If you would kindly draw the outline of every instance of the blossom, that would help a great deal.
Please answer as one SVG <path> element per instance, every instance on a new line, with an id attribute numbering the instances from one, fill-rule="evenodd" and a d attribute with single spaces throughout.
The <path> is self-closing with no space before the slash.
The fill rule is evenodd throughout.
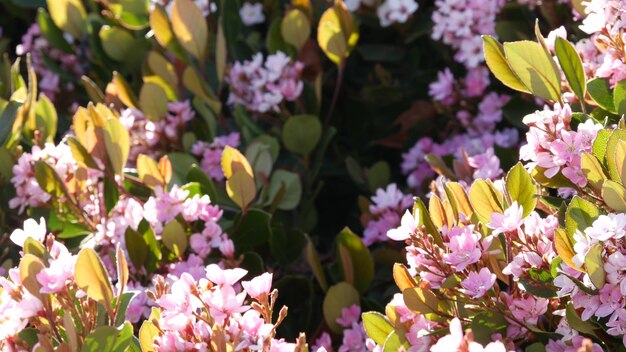
<path id="1" fill-rule="evenodd" d="M 419 219 L 415 218 L 419 215 L 417 213 L 414 217 L 408 209 L 401 219 L 401 223 L 400 227 L 388 231 L 387 236 L 391 239 L 397 241 L 402 241 L 407 239 L 416 232 Z"/>
<path id="2" fill-rule="evenodd" d="M 39 243 L 43 242 L 47 233 L 46 222 L 43 216 L 38 224 L 34 219 L 28 219 L 24 221 L 23 225 L 23 229 L 15 229 L 10 236 L 11 241 L 20 247 L 23 247 L 26 240 L 29 236 Z"/>
<path id="3" fill-rule="evenodd" d="M 449 242 L 445 243 L 446 247 L 448 248 L 449 252 L 443 255 L 443 259 L 446 263 L 454 266 L 457 272 L 462 271 L 469 265 L 473 264 L 479 261 L 482 253 L 481 249 L 478 247 L 481 235 L 473 231 L 473 226 L 462 227 L 454 227 L 448 232 Z"/>
<path id="4" fill-rule="evenodd" d="M 272 283 L 272 279 L 273 275 L 270 273 L 264 273 L 254 278 L 250 281 L 243 281 L 242 284 L 243 287 L 248 294 L 250 296 L 255 299 L 259 299 L 259 297 L 266 296 L 270 291 Z"/>
<path id="5" fill-rule="evenodd" d="M 592 226 L 584 230 L 585 234 L 591 238 L 600 241 L 606 241 L 610 239 L 622 239 L 626 234 L 626 214 L 609 214 L 607 215 L 600 215 L 592 224 Z"/>
<path id="6" fill-rule="evenodd" d="M 395 23 L 405 23 L 412 14 L 418 9 L 418 3 L 414 0 L 386 0 L 377 8 L 377 13 L 382 27 L 387 27 Z"/>
<path id="7" fill-rule="evenodd" d="M 206 277 L 214 283 L 220 285 L 225 285 L 232 286 L 247 274 L 246 270 L 240 268 L 230 269 L 221 269 L 217 264 L 212 264 L 206 267 Z M 262 278 L 263 281 L 257 281 L 260 283 L 266 284 L 266 278 Z"/>
<path id="8" fill-rule="evenodd" d="M 245 2 L 240 9 L 239 12 L 242 22 L 247 26 L 251 26 L 257 24 L 263 23 L 265 21 L 265 17 L 263 13 L 263 3 L 253 3 Z"/>
<path id="9" fill-rule="evenodd" d="M 496 212 L 492 213 L 491 217 L 491 221 L 486 225 L 493 230 L 492 234 L 493 236 L 497 235 L 501 233 L 506 233 L 517 230 L 519 234 L 521 231 L 521 226 L 523 223 L 523 206 L 519 205 L 515 200 L 510 206 L 510 207 L 505 210 L 503 214 Z"/>
<path id="10" fill-rule="evenodd" d="M 479 298 L 483 296 L 486 292 L 492 288 L 496 280 L 496 275 L 490 272 L 489 268 L 482 268 L 478 273 L 470 271 L 467 278 L 461 282 L 461 286 L 463 287 L 462 292 L 474 298 Z"/>

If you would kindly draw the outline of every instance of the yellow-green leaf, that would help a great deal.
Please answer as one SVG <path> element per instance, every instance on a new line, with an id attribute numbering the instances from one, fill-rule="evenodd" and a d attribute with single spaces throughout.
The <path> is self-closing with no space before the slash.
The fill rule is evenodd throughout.
<path id="1" fill-rule="evenodd" d="M 36 277 L 37 274 L 45 268 L 45 266 L 41 260 L 34 255 L 30 254 L 25 254 L 21 259 L 19 265 L 19 273 L 22 284 L 31 294 L 41 299 L 42 299 L 42 295 L 40 292 L 41 286 Z"/>
<path id="2" fill-rule="evenodd" d="M 508 87 L 521 92 L 530 93 L 528 89 L 520 80 L 512 70 L 506 58 L 502 44 L 500 43 L 493 37 L 488 35 L 482 35 L 483 42 L 483 46 L 485 58 L 487 65 L 496 78 Z"/>
<path id="3" fill-rule="evenodd" d="M 603 249 L 603 243 L 595 243 L 589 250 L 585 258 L 585 270 L 589 275 L 590 280 L 596 288 L 600 289 L 604 287 L 605 283 L 606 274 L 603 266 L 604 260 L 602 255 Z"/>
<path id="4" fill-rule="evenodd" d="M 115 174 L 121 175 L 128 159 L 130 148 L 129 134 L 127 130 L 117 118 L 111 118 L 106 122 L 104 138 L 107 153 Z"/>
<path id="5" fill-rule="evenodd" d="M 603 183 L 601 194 L 603 199 L 607 206 L 617 212 L 626 212 L 626 189 L 620 184 L 611 180 L 607 180 Z"/>
<path id="6" fill-rule="evenodd" d="M 524 85 L 529 89 L 531 93 L 545 100 L 561 102 L 560 73 L 554 69 L 553 60 L 544 50 L 540 44 L 530 41 L 519 41 L 504 44 L 504 51 L 510 67 Z"/>
<path id="7" fill-rule="evenodd" d="M 216 41 L 216 48 L 215 59 L 218 81 L 222 83 L 226 67 L 227 57 L 227 44 L 222 23 L 221 20 L 218 24 L 218 31 Z"/>
<path id="8" fill-rule="evenodd" d="M 127 106 L 133 108 L 138 108 L 137 98 L 126 81 L 119 73 L 114 71 L 113 74 L 113 78 L 112 82 L 116 89 L 117 95 L 120 100 Z"/>
<path id="9" fill-rule="evenodd" d="M 175 0 L 171 13 L 171 21 L 174 34 L 184 49 L 192 55 L 200 60 L 204 59 L 206 54 L 208 38 L 208 29 L 206 21 L 201 11 L 192 0 Z"/>
<path id="10" fill-rule="evenodd" d="M 393 277 L 396 284 L 401 292 L 408 288 L 412 288 L 417 286 L 414 278 L 410 274 L 406 266 L 400 263 L 395 263 L 393 269 Z"/>
<path id="11" fill-rule="evenodd" d="M 113 27 L 106 25 L 100 28 L 99 35 L 104 50 L 108 56 L 117 61 L 125 61 L 128 57 L 129 52 L 132 50 L 135 43 L 135 40 L 131 33 L 126 30 L 119 27 Z"/>
<path id="12" fill-rule="evenodd" d="M 149 156 L 143 154 L 139 154 L 137 158 L 137 169 L 138 175 L 142 181 L 147 185 L 151 187 L 164 186 L 166 183 L 160 171 L 159 166 L 156 161 Z"/>
<path id="13" fill-rule="evenodd" d="M 288 12 L 282 20 L 281 25 L 281 32 L 282 36 L 286 42 L 294 46 L 299 50 L 309 38 L 311 33 L 311 25 L 307 16 L 301 10 L 294 8 Z"/>
<path id="14" fill-rule="evenodd" d="M 156 351 L 154 342 L 154 338 L 160 335 L 159 330 L 152 322 L 153 321 L 145 320 L 139 330 L 139 341 L 141 348 L 141 352 L 154 352 Z"/>
<path id="15" fill-rule="evenodd" d="M 526 217 L 535 209 L 537 201 L 536 194 L 538 193 L 531 177 L 521 163 L 517 163 L 508 173 L 506 179 L 506 188 L 510 196 L 511 202 L 517 201 L 518 205 L 523 206 L 523 216 Z"/>
<path id="16" fill-rule="evenodd" d="M 110 280 L 105 268 L 96 252 L 90 248 L 84 248 L 78 254 L 75 265 L 75 281 L 78 287 L 86 293 L 88 297 L 101 303 L 109 310 L 113 299 L 113 291 Z"/>
<path id="17" fill-rule="evenodd" d="M 124 252 L 121 247 L 119 243 L 116 250 L 116 260 L 117 268 L 118 282 L 121 286 L 120 292 L 124 292 L 124 288 L 125 288 L 128 282 L 129 276 L 129 271 L 127 262 L 126 257 Z"/>
<path id="18" fill-rule="evenodd" d="M 495 188 L 492 183 L 479 179 L 474 182 L 470 188 L 469 195 L 470 202 L 475 212 L 483 224 L 488 224 L 491 220 L 491 215 L 496 212 L 502 213 L 503 209 L 501 203 L 502 196 Z"/>
<path id="19" fill-rule="evenodd" d="M 561 67 L 572 90 L 581 101 L 584 101 L 586 93 L 586 78 L 582 62 L 574 46 L 568 41 L 557 36 L 555 43 L 555 51 Z"/>
<path id="20" fill-rule="evenodd" d="M 613 159 L 615 164 L 615 168 L 616 172 L 619 177 L 620 178 L 614 181 L 620 181 L 624 185 L 626 185 L 626 140 L 618 140 L 616 145 Z"/>
<path id="21" fill-rule="evenodd" d="M 366 312 L 362 314 L 362 317 L 364 328 L 368 336 L 372 339 L 379 345 L 384 345 L 388 335 L 395 330 L 386 317 L 378 312 Z"/>
<path id="22" fill-rule="evenodd" d="M 243 169 L 238 169 L 226 180 L 226 190 L 229 197 L 234 202 L 242 209 L 247 209 L 248 205 L 256 198 L 256 186 L 253 178 L 248 172 Z"/>
<path id="23" fill-rule="evenodd" d="M 570 202 L 566 211 L 565 222 L 567 234 L 571 236 L 578 230 L 582 232 L 587 228 L 591 226 L 595 220 L 599 217 L 600 213 L 598 208 L 590 202 L 578 196 L 574 196 Z"/>
<path id="24" fill-rule="evenodd" d="M 313 274 L 324 291 L 328 291 L 328 286 L 326 278 L 320 261 L 319 256 L 312 242 L 308 236 L 307 237 L 306 254 L 306 258 L 309 265 L 313 273 Z"/>
<path id="25" fill-rule="evenodd" d="M 336 3 L 333 7 L 328 8 L 321 17 L 319 22 L 317 36 L 320 47 L 330 60 L 339 66 L 349 55 L 351 51 L 355 47 L 359 37 L 358 29 L 355 24 L 351 14 L 346 9 L 341 1 Z"/>
<path id="26" fill-rule="evenodd" d="M 81 0 L 47 0 L 48 10 L 53 21 L 60 29 L 76 38 L 82 38 L 86 31 L 86 21 L 87 15 Z"/>
<path id="27" fill-rule="evenodd" d="M 178 257 L 181 257 L 184 253 L 188 245 L 187 233 L 182 225 L 176 220 L 173 220 L 164 226 L 162 234 L 161 234 L 163 243 L 166 247 Z"/>
<path id="28" fill-rule="evenodd" d="M 227 179 L 231 177 L 235 172 L 239 170 L 243 170 L 252 177 L 254 175 L 252 168 L 250 164 L 244 155 L 235 148 L 226 145 L 222 154 L 222 158 L 221 162 L 222 168 L 224 174 Z"/>
<path id="29" fill-rule="evenodd" d="M 326 322 L 331 330 L 336 333 L 339 333 L 344 329 L 335 321 L 341 317 L 342 308 L 347 308 L 354 304 L 358 305 L 360 301 L 359 294 L 353 286 L 346 282 L 341 282 L 329 288 L 323 302 L 323 314 Z"/>
<path id="30" fill-rule="evenodd" d="M 141 89 L 139 97 L 139 105 L 147 117 L 153 121 L 158 121 L 166 115 L 168 111 L 168 98 L 165 90 L 155 83 L 145 83 Z"/>
<path id="31" fill-rule="evenodd" d="M 583 152 L 581 156 L 581 160 L 582 170 L 591 188 L 595 190 L 596 192 L 600 192 L 603 184 L 606 179 L 606 176 L 602 167 L 598 159 L 591 153 Z"/>

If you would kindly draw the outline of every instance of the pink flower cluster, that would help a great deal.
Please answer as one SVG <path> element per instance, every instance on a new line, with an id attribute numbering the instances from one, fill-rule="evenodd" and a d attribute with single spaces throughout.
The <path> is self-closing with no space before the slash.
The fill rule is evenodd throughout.
<path id="1" fill-rule="evenodd" d="M 30 53 L 32 62 L 33 68 L 39 77 L 38 87 L 50 100 L 54 101 L 57 94 L 63 91 L 71 91 L 75 88 L 71 82 L 61 82 L 61 78 L 59 74 L 50 69 L 46 61 L 47 59 L 51 60 L 59 66 L 59 70 L 78 79 L 84 72 L 84 68 L 76 55 L 64 53 L 62 50 L 52 47 L 45 37 L 42 34 L 38 23 L 33 23 L 22 37 L 22 43 L 16 47 L 16 54 L 20 56 Z M 67 34 L 65 34 L 67 41 L 71 43 L 74 40 Z"/>
<path id="2" fill-rule="evenodd" d="M 47 203 L 52 197 L 40 187 L 35 177 L 34 163 L 38 161 L 43 161 L 52 167 L 63 181 L 70 183 L 75 179 L 78 168 L 78 164 L 74 158 L 68 145 L 64 143 L 56 145 L 47 142 L 42 149 L 38 146 L 33 146 L 31 153 L 23 153 L 19 158 L 17 162 L 12 169 L 13 175 L 11 182 L 15 188 L 16 192 L 16 196 L 9 201 L 9 206 L 15 210 L 17 207 L 19 213 L 23 213 L 27 207 L 40 207 Z M 92 215 L 99 212 L 99 207 L 98 198 L 91 192 L 86 192 L 76 192 L 74 195 L 77 201 L 87 214 Z M 101 186 L 98 182 L 101 172 L 91 169 L 86 171 L 85 187 L 91 190 L 97 189 Z"/>
<path id="3" fill-rule="evenodd" d="M 211 142 L 198 141 L 192 147 L 191 152 L 195 155 L 201 157 L 200 165 L 203 171 L 212 179 L 216 181 L 224 181 L 224 176 L 221 165 L 222 152 L 226 146 L 237 148 L 240 144 L 240 136 L 238 132 L 234 132 L 227 135 L 218 136 Z"/>
<path id="4" fill-rule="evenodd" d="M 598 130 L 603 127 L 599 124 L 594 123 L 591 119 L 579 124 L 576 132 L 570 129 L 572 114 L 569 104 L 562 106 L 555 104 L 554 109 L 545 109 L 526 116 L 523 121 L 531 129 L 526 133 L 527 144 L 520 149 L 520 160 L 531 161 L 526 165 L 531 169 L 537 166 L 545 169 L 544 173 L 546 177 L 552 178 L 560 172 L 576 186 L 583 187 L 588 183 L 581 168 L 581 152 L 590 152 Z"/>
<path id="5" fill-rule="evenodd" d="M 252 60 L 242 62 L 236 62 L 231 68 L 225 80 L 230 84 L 230 92 L 228 103 L 232 105 L 240 104 L 250 111 L 263 113 L 280 111 L 280 104 L 284 101 L 295 101 L 301 94 L 304 86 L 301 77 L 304 64 L 298 61 L 294 61 L 284 53 L 280 51 L 275 54 L 268 56 L 265 60 L 260 52 L 253 56 Z"/>
<path id="6" fill-rule="evenodd" d="M 133 163 L 139 154 L 145 154 L 157 159 L 169 151 L 182 149 L 182 136 L 186 130 L 186 124 L 195 117 L 195 113 L 192 108 L 189 99 L 181 102 L 168 102 L 168 113 L 161 120 L 155 121 L 149 120 L 140 110 L 129 108 L 122 111 L 120 115 L 120 121 L 129 131 L 131 143 L 131 151 L 129 157 L 129 163 Z"/>
<path id="7" fill-rule="evenodd" d="M 586 15 L 580 28 L 585 32 L 591 35 L 591 38 L 581 40 L 576 46 L 583 57 L 588 77 L 595 77 L 608 78 L 612 87 L 621 80 L 626 79 L 626 64 L 624 58 L 624 44 L 626 23 L 624 19 L 626 15 L 625 4 L 623 0 L 592 0 L 585 3 L 586 9 Z"/>
<path id="8" fill-rule="evenodd" d="M 571 259 L 577 267 L 582 267 L 589 250 L 594 246 L 600 244 L 602 248 L 601 257 L 605 274 L 603 287 L 596 287 L 587 273 L 581 272 L 561 264 L 561 273 L 555 280 L 555 285 L 560 288 L 559 296 L 570 296 L 575 309 L 582 309 L 581 320 L 597 319 L 596 320 L 606 319 L 607 333 L 614 336 L 626 336 L 626 314 L 625 304 L 626 290 L 626 248 L 623 240 L 626 235 L 626 214 L 618 213 L 614 214 L 601 215 L 583 232 L 576 232 L 574 236 L 575 242 L 574 246 L 575 256 Z M 586 286 L 588 290 L 583 290 L 574 283 L 573 279 L 578 280 L 580 284 Z M 598 293 L 592 294 L 588 292 L 593 290 Z M 624 343 L 626 346 L 626 337 L 624 337 Z"/>
<path id="9" fill-rule="evenodd" d="M 277 290 L 271 292 L 272 274 L 266 273 L 249 281 L 240 281 L 248 272 L 242 269 L 224 269 L 215 264 L 205 267 L 205 273 L 201 278 L 195 279 L 187 273 L 183 273 L 180 278 L 171 284 L 171 289 L 160 295 L 154 294 L 157 305 L 161 312 L 157 323 L 161 333 L 155 340 L 156 351 L 193 350 L 208 350 L 210 343 L 214 341 L 223 341 L 237 350 L 293 351 L 296 345 L 274 337 L 277 326 L 286 314 L 286 307 L 281 308 L 278 323 L 272 323 L 272 315 L 277 295 Z"/>
<path id="10" fill-rule="evenodd" d="M 474 68 L 484 61 L 482 53 L 482 40 L 480 36 L 484 34 L 495 34 L 495 22 L 496 16 L 505 2 L 504 0 L 483 1 L 477 0 L 436 0 L 435 4 L 437 8 L 432 17 L 434 24 L 432 35 L 433 39 L 442 41 L 457 51 L 454 57 L 456 61 L 462 63 L 468 68 Z"/>
<path id="11" fill-rule="evenodd" d="M 22 248 L 27 238 L 31 238 L 47 247 L 50 255 L 44 268 L 35 276 L 36 282 L 31 282 L 30 289 L 35 285 L 39 285 L 39 290 L 36 294 L 55 294 L 69 290 L 74 276 L 73 272 L 76 256 L 72 255 L 65 246 L 51 237 L 47 238 L 46 221 L 42 218 L 38 224 L 34 219 L 27 219 L 23 225 L 23 229 L 16 229 L 10 236 L 11 242 Z M 10 351 L 13 343 L 14 336 L 25 328 L 31 319 L 44 314 L 44 305 L 35 293 L 26 289 L 21 280 L 20 271 L 17 266 L 8 270 L 8 277 L 0 277 L 0 327 L 0 349 L 8 348 Z"/>
<path id="12" fill-rule="evenodd" d="M 357 11 L 363 5 L 370 7 L 378 6 L 376 12 L 382 27 L 388 27 L 396 23 L 404 23 L 418 10 L 418 3 L 414 0 L 385 0 L 381 2 L 377 2 L 374 0 L 345 0 L 344 3 L 349 11 Z"/>
<path id="13" fill-rule="evenodd" d="M 375 351 L 380 351 L 376 346 L 375 342 L 367 336 L 361 319 L 361 308 L 356 304 L 349 307 L 343 308 L 340 316 L 336 321 L 344 330 L 341 344 L 337 352 L 352 352 Z M 316 352 L 332 352 L 336 350 L 333 347 L 330 335 L 325 331 L 316 341 L 310 350 Z"/>
<path id="14" fill-rule="evenodd" d="M 388 241 L 387 232 L 392 229 L 400 226 L 400 215 L 403 211 L 412 206 L 413 200 L 411 196 L 404 194 L 398 189 L 397 185 L 392 183 L 388 185 L 385 189 L 377 189 L 375 195 L 371 197 L 372 204 L 369 205 L 368 214 L 363 214 L 361 219 L 364 224 L 365 228 L 363 235 L 363 242 L 367 247 L 377 242 L 383 242 Z"/>

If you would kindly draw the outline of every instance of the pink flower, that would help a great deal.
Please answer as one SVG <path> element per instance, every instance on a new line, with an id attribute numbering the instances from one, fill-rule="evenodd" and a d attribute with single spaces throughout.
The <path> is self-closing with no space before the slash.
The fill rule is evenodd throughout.
<path id="1" fill-rule="evenodd" d="M 453 95 L 454 91 L 455 78 L 449 68 L 444 69 L 446 70 L 438 72 L 437 81 L 431 83 L 429 87 L 429 95 L 434 99 L 442 102 L 446 104 L 453 104 L 455 99 Z"/>
<path id="2" fill-rule="evenodd" d="M 462 271 L 469 265 L 473 264 L 479 261 L 482 254 L 482 250 L 478 247 L 481 235 L 473 231 L 473 226 L 461 227 L 453 227 L 448 233 L 449 241 L 446 245 L 449 251 L 449 252 L 443 255 L 444 262 L 453 266 L 457 272 Z"/>
<path id="3" fill-rule="evenodd" d="M 488 291 L 492 288 L 496 280 L 496 275 L 490 272 L 489 268 L 482 268 L 479 273 L 473 271 L 469 272 L 468 277 L 460 283 L 464 289 L 460 290 L 473 298 L 480 298 Z"/>
<path id="4" fill-rule="evenodd" d="M 22 248 L 26 239 L 30 237 L 39 242 L 43 242 L 47 233 L 46 222 L 43 216 L 38 224 L 34 219 L 28 219 L 24 221 L 23 225 L 23 229 L 18 229 L 14 230 L 10 237 L 11 241 Z"/>
<path id="5" fill-rule="evenodd" d="M 491 221 L 486 225 L 491 229 L 493 229 L 492 235 L 497 235 L 501 233 L 506 233 L 517 230 L 515 231 L 521 232 L 521 226 L 523 223 L 523 206 L 518 205 L 517 201 L 514 201 L 509 208 L 505 210 L 504 214 L 502 214 L 495 212 L 491 215 Z"/>
<path id="6" fill-rule="evenodd" d="M 341 312 L 341 317 L 337 318 L 337 323 L 344 327 L 350 327 L 359 321 L 361 312 L 360 306 L 354 304 L 347 308 L 343 308 Z"/>
<path id="7" fill-rule="evenodd" d="M 457 351 L 461 345 L 463 341 L 464 337 L 462 326 L 460 320 L 457 318 L 455 318 L 450 321 L 449 326 L 450 334 L 443 337 L 439 339 L 435 345 L 431 347 L 430 352 L 446 352 Z"/>
<path id="8" fill-rule="evenodd" d="M 240 268 L 230 269 L 224 269 L 220 268 L 217 264 L 211 264 L 206 267 L 206 276 L 209 280 L 218 285 L 224 285 L 231 286 L 238 282 L 242 278 L 247 274 L 246 270 Z"/>
<path id="9" fill-rule="evenodd" d="M 387 236 L 393 240 L 399 241 L 403 241 L 407 239 L 412 235 L 416 233 L 417 228 L 417 224 L 419 220 L 411 214 L 411 212 L 407 210 L 403 216 L 401 220 L 401 227 L 387 231 Z"/>
<path id="10" fill-rule="evenodd" d="M 259 299 L 259 297 L 265 297 L 271 291 L 273 273 L 263 273 L 263 274 L 254 278 L 250 281 L 243 281 L 242 284 L 243 287 L 248 294 L 250 296 L 255 299 Z"/>

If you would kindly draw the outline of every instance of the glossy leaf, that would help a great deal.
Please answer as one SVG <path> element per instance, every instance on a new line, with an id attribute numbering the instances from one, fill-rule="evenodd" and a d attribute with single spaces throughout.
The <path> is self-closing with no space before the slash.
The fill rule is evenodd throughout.
<path id="1" fill-rule="evenodd" d="M 318 44 L 322 50 L 332 62 L 339 65 L 349 56 L 351 51 L 355 47 L 359 37 L 358 29 L 355 24 L 351 14 L 347 10 L 344 4 L 340 1 L 333 6 L 327 9 L 322 15 L 319 21 L 317 33 Z"/>
<path id="2" fill-rule="evenodd" d="M 587 89 L 590 95 L 597 104 L 603 109 L 612 113 L 616 113 L 616 108 L 614 102 L 613 95 L 610 90 L 608 80 L 603 78 L 595 78 L 587 82 Z"/>
<path id="3" fill-rule="evenodd" d="M 595 243 L 589 250 L 585 258 L 585 270 L 588 274 L 591 281 L 595 287 L 599 289 L 603 288 L 605 284 L 606 274 L 604 268 L 604 260 L 602 255 L 603 249 L 603 243 Z"/>
<path id="4" fill-rule="evenodd" d="M 614 181 L 610 180 L 606 180 L 603 184 L 601 194 L 603 199 L 607 206 L 617 212 L 621 213 L 626 212 L 626 188 L 620 184 Z"/>
<path id="5" fill-rule="evenodd" d="M 482 35 L 483 43 L 483 49 L 486 63 L 493 75 L 498 79 L 506 86 L 515 90 L 526 93 L 531 93 L 528 89 L 520 80 L 510 67 L 505 55 L 503 47 L 501 43 L 491 36 L 487 35 Z"/>
<path id="6" fill-rule="evenodd" d="M 57 27 L 70 34 L 75 38 L 82 38 L 86 31 L 86 22 L 87 14 L 81 0 L 46 0 L 50 16 Z"/>
<path id="7" fill-rule="evenodd" d="M 281 34 L 285 41 L 295 47 L 299 50 L 309 38 L 311 33 L 311 25 L 308 17 L 299 9 L 295 8 L 287 12 L 281 23 Z"/>
<path id="8" fill-rule="evenodd" d="M 139 99 L 139 104 L 143 113 L 150 119 L 153 121 L 160 121 L 168 112 L 168 99 L 166 91 L 162 87 L 155 83 L 145 83 L 140 90 Z"/>
<path id="9" fill-rule="evenodd" d="M 626 79 L 625 79 L 618 82 L 615 86 L 613 94 L 613 101 L 616 112 L 619 116 L 623 116 L 626 112 Z"/>
<path id="10" fill-rule="evenodd" d="M 339 234 L 337 238 L 337 244 L 342 246 L 346 249 L 350 256 L 354 274 L 354 287 L 361 293 L 365 292 L 370 285 L 374 276 L 374 262 L 371 254 L 368 248 L 363 243 L 360 237 L 353 233 L 350 229 L 346 227 Z"/>
<path id="11" fill-rule="evenodd" d="M 565 223 L 568 235 L 573 235 L 577 229 L 582 232 L 587 228 L 592 226 L 593 222 L 600 214 L 598 208 L 590 202 L 581 198 L 578 196 L 574 196 L 570 202 L 565 215 Z"/>
<path id="12" fill-rule="evenodd" d="M 285 170 L 279 169 L 281 170 L 275 170 L 270 180 L 269 191 L 269 197 L 273 203 L 277 203 L 277 208 L 283 210 L 291 210 L 297 207 L 302 197 L 302 183 L 298 174 Z"/>
<path id="13" fill-rule="evenodd" d="M 326 323 L 333 332 L 339 333 L 344 329 L 335 321 L 341 317 L 342 309 L 347 308 L 354 304 L 359 304 L 360 300 L 358 291 L 351 285 L 345 282 L 341 282 L 329 288 L 323 302 L 323 313 Z"/>
<path id="14" fill-rule="evenodd" d="M 555 71 L 552 57 L 548 56 L 540 44 L 530 41 L 519 41 L 519 42 L 504 43 L 504 49 L 507 60 L 511 68 L 525 86 L 529 89 L 531 93 L 545 100 L 561 102 L 560 76 L 558 72 Z"/>
<path id="15" fill-rule="evenodd" d="M 206 55 L 208 36 L 208 29 L 206 21 L 201 11 L 192 0 L 175 0 L 171 13 L 171 21 L 174 34 L 184 49 L 199 60 L 203 60 Z"/>
<path id="16" fill-rule="evenodd" d="M 240 209 L 247 209 L 248 205 L 256 198 L 256 186 L 254 182 L 254 178 L 243 169 L 238 169 L 226 180 L 226 191 L 230 199 L 238 205 Z"/>
<path id="17" fill-rule="evenodd" d="M 567 40 L 557 36 L 554 47 L 560 66 L 563 71 L 571 89 L 581 101 L 584 101 L 586 93 L 586 78 L 581 59 L 573 45 Z"/>
<path id="18" fill-rule="evenodd" d="M 176 220 L 172 220 L 164 226 L 163 231 L 161 235 L 163 243 L 166 247 L 178 257 L 182 257 L 188 245 L 188 241 L 187 234 L 183 226 Z"/>
<path id="19" fill-rule="evenodd" d="M 483 180 L 476 180 L 470 188 L 469 195 L 470 202 L 475 212 L 483 223 L 486 224 L 491 221 L 491 215 L 495 212 L 502 213 L 503 209 L 500 201 L 501 195 L 490 182 Z"/>
<path id="20" fill-rule="evenodd" d="M 394 330 L 393 326 L 389 322 L 384 315 L 377 312 L 366 312 L 361 315 L 363 323 L 364 328 L 367 334 L 376 344 L 380 345 L 384 345 L 388 335 Z"/>
<path id="21" fill-rule="evenodd" d="M 74 269 L 75 273 L 75 281 L 78 287 L 82 290 L 91 298 L 101 303 L 106 307 L 110 307 L 113 300 L 113 291 L 109 277 L 105 268 L 99 257 L 93 249 L 87 248 L 83 248 L 79 253 L 77 257 Z"/>
<path id="22" fill-rule="evenodd" d="M 531 177 L 521 163 L 517 163 L 508 173 L 506 179 L 506 188 L 512 202 L 517 201 L 518 205 L 523 206 L 523 217 L 528 216 L 535 209 L 537 202 L 537 190 Z"/>
<path id="23" fill-rule="evenodd" d="M 600 192 L 603 184 L 606 179 L 606 176 L 602 167 L 599 161 L 593 154 L 584 152 L 581 155 L 581 162 L 582 170 L 591 188 L 595 190 L 596 192 Z"/>
<path id="24" fill-rule="evenodd" d="M 288 150 L 303 155 L 308 155 L 315 147 L 318 143 L 321 137 L 321 131 L 322 127 L 319 118 L 313 115 L 298 115 L 289 118 L 283 127 L 282 134 L 283 142 Z"/>
<path id="25" fill-rule="evenodd" d="M 122 175 L 127 162 L 130 150 L 130 142 L 129 133 L 121 122 L 116 118 L 111 118 L 106 122 L 104 140 L 108 156 L 114 171 L 117 175 Z"/>

